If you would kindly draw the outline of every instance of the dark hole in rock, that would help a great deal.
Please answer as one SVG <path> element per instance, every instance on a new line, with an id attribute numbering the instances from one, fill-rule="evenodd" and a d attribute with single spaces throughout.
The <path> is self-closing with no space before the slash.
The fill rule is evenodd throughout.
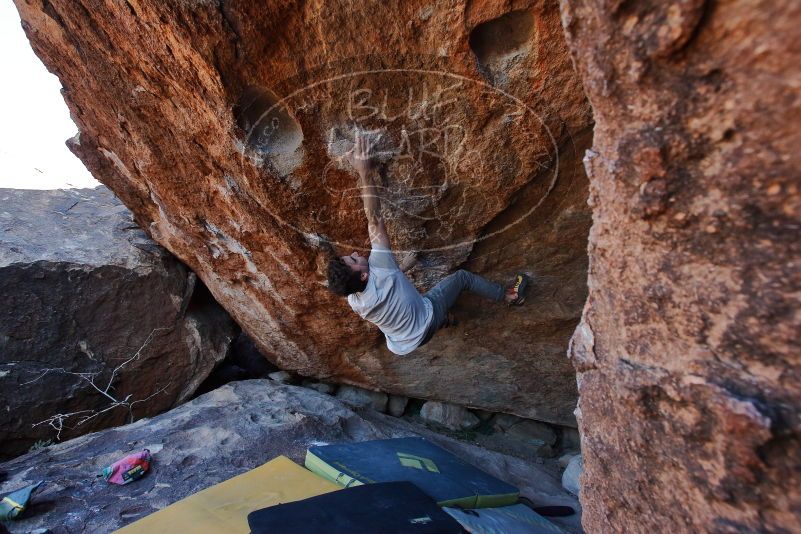
<path id="1" fill-rule="evenodd" d="M 276 95 L 266 88 L 253 86 L 246 89 L 239 99 L 234 109 L 235 118 L 238 126 L 245 132 L 245 141 L 246 145 L 264 155 L 292 154 L 303 142 L 303 133 L 300 125 Z"/>
<path id="2" fill-rule="evenodd" d="M 481 66 L 495 72 L 503 69 L 520 54 L 526 51 L 534 29 L 534 18 L 531 10 L 518 10 L 509 13 L 476 26 L 471 32 L 469 38 L 469 44 Z"/>
<path id="3" fill-rule="evenodd" d="M 216 302 L 207 287 L 197 278 L 188 303 L 186 309 L 186 314 L 195 314 L 202 313 L 206 310 L 217 305 Z"/>
<path id="4" fill-rule="evenodd" d="M 220 387 L 230 382 L 251 379 L 264 378 L 270 373 L 278 370 L 259 350 L 251 339 L 244 332 L 240 332 L 231 344 L 229 351 L 224 360 L 220 362 L 205 380 L 201 384 L 193 396 L 194 398 Z"/>

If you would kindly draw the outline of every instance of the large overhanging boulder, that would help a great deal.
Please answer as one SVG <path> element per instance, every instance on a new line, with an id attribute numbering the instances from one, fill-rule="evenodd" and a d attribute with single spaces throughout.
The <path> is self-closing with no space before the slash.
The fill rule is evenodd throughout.
<path id="1" fill-rule="evenodd" d="M 16 0 L 34 50 L 62 81 L 67 102 L 81 133 L 70 144 L 88 168 L 133 211 L 139 224 L 196 272 L 218 300 L 273 361 L 283 368 L 415 397 L 431 398 L 572 425 L 576 394 L 574 373 L 564 354 L 586 297 L 586 239 L 590 221 L 583 170 L 577 161 L 590 140 L 591 113 L 566 47 L 556 2 L 356 3 L 292 3 L 259 0 L 214 2 Z M 422 290 L 462 264 L 502 282 L 521 270 L 534 276 L 533 294 L 525 308 L 512 310 L 475 300 L 456 312 L 462 324 L 407 358 L 388 353 L 377 330 L 366 324 L 324 288 L 324 266 L 332 245 L 345 253 L 365 247 L 366 227 L 353 175 L 340 156 L 349 148 L 354 127 L 381 131 L 382 197 L 394 249 L 420 251 L 421 267 L 411 274 Z"/>
<path id="2" fill-rule="evenodd" d="M 801 52 L 798 29 L 801 19 L 801 3 L 791 0 L 768 2 L 649 1 L 605 2 L 577 0 L 564 3 L 563 20 L 597 119 L 592 153 L 587 158 L 594 222 L 590 238 L 590 293 L 583 320 L 573 340 L 572 356 L 579 372 L 580 422 L 585 472 L 583 478 L 584 527 L 589 532 L 792 532 L 801 525 L 801 445 L 800 334 L 801 254 Z"/>
<path id="3" fill-rule="evenodd" d="M 0 189 L 2 233 L 0 237 L 0 293 L 4 301 L 0 311 L 0 459 L 23 453 L 34 443 L 65 439 L 161 412 L 189 399 L 214 366 L 224 358 L 237 328 L 226 312 L 216 303 L 188 269 L 134 225 L 130 212 L 104 186 L 95 189 L 42 191 Z"/>

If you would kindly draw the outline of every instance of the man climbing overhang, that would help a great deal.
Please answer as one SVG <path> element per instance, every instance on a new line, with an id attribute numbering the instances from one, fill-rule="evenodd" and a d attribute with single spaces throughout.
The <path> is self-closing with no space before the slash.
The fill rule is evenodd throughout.
<path id="1" fill-rule="evenodd" d="M 448 324 L 448 313 L 462 291 L 466 290 L 496 302 L 504 301 L 510 305 L 521 305 L 524 301 L 528 280 L 526 274 L 518 274 L 513 285 L 506 290 L 499 284 L 465 270 L 459 270 L 445 278 L 424 295 L 420 294 L 404 273 L 416 263 L 416 255 L 409 255 L 399 266 L 392 254 L 386 228 L 381 214 L 380 200 L 375 182 L 376 168 L 367 137 L 357 132 L 353 149 L 347 154 L 347 158 L 358 174 L 360 191 L 368 224 L 371 252 L 368 259 L 354 251 L 349 255 L 333 258 L 328 264 L 328 287 L 335 295 L 346 296 L 352 309 L 363 318 L 374 324 L 384 333 L 388 349 L 398 355 L 406 355 L 428 342 L 437 330 Z"/>

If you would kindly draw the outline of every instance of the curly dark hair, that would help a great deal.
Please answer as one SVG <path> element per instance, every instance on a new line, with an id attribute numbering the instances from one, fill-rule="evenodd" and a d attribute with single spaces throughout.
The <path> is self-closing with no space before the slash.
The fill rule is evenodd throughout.
<path id="1" fill-rule="evenodd" d="M 341 296 L 347 296 L 353 293 L 364 291 L 367 282 L 360 279 L 360 273 L 353 271 L 339 256 L 330 260 L 328 266 L 328 287 L 334 293 Z"/>

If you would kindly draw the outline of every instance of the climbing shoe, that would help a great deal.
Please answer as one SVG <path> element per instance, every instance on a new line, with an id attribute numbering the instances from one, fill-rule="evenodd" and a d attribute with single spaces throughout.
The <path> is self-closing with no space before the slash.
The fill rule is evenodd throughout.
<path id="1" fill-rule="evenodd" d="M 512 305 L 522 305 L 525 301 L 527 286 L 528 288 L 529 279 L 527 275 L 521 273 L 516 276 L 514 284 L 509 288 L 506 291 L 507 298 L 506 299 L 507 304 Z"/>

